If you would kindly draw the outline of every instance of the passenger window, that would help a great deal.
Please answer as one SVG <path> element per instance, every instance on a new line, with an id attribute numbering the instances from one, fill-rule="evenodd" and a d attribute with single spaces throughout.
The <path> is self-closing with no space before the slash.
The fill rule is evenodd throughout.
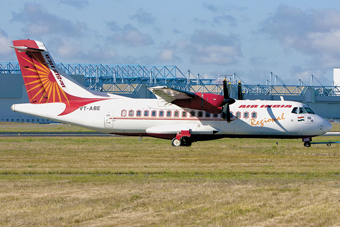
<path id="1" fill-rule="evenodd" d="M 168 111 L 167 112 L 167 117 L 171 117 L 172 113 L 170 110 Z"/>
<path id="2" fill-rule="evenodd" d="M 208 112 L 206 112 L 205 115 L 206 118 L 210 118 L 211 114 Z"/>
<path id="3" fill-rule="evenodd" d="M 182 112 L 182 117 L 187 117 L 187 112 L 185 111 Z"/>
<path id="4" fill-rule="evenodd" d="M 179 112 L 177 111 L 175 111 L 174 114 L 175 117 L 179 117 Z"/>
<path id="5" fill-rule="evenodd" d="M 196 113 L 195 111 L 190 111 L 190 117 L 195 117 Z"/>
<path id="6" fill-rule="evenodd" d="M 239 118 L 241 117 L 241 113 L 240 112 L 236 112 L 236 117 Z"/>
<path id="7" fill-rule="evenodd" d="M 153 117 L 156 117 L 156 111 L 154 109 L 151 113 L 152 118 Z"/>
<path id="8" fill-rule="evenodd" d="M 136 112 L 136 116 L 139 117 L 141 116 L 141 110 L 139 110 Z"/>
<path id="9" fill-rule="evenodd" d="M 144 111 L 144 116 L 147 117 L 149 116 L 149 111 L 147 110 Z"/>
<path id="10" fill-rule="evenodd" d="M 296 107 L 294 107 L 291 113 L 297 114 L 297 112 L 298 108 Z"/>
<path id="11" fill-rule="evenodd" d="M 159 116 L 162 117 L 164 116 L 164 111 L 159 111 Z"/>
<path id="12" fill-rule="evenodd" d="M 249 118 L 249 112 L 244 112 L 243 116 L 244 114 L 244 118 Z"/>
<path id="13" fill-rule="evenodd" d="M 198 117 L 201 118 L 203 117 L 203 112 L 201 111 L 198 112 Z"/>

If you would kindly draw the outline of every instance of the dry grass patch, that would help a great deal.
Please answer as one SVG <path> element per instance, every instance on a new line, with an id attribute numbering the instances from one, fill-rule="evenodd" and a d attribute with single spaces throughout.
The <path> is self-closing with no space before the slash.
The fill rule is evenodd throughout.
<path id="1" fill-rule="evenodd" d="M 207 176 L 187 177 L 180 175 L 175 176 L 127 175 L 117 175 L 95 176 L 91 175 L 71 176 L 57 176 L 42 175 L 38 176 L 15 176 L 11 179 L 1 179 L 0 186 L 5 190 L 1 193 L 0 208 L 0 224 L 15 226 L 21 225 L 44 226 L 58 226 L 62 225 L 73 226 L 195 226 L 285 226 L 300 226 L 312 225 L 320 226 L 331 225 L 339 222 L 340 209 L 338 181 L 329 179 L 306 180 L 302 178 L 298 180 L 277 176 L 269 177 L 265 175 L 248 178 L 241 176 L 221 176 L 217 178 L 211 178 Z"/>
<path id="2" fill-rule="evenodd" d="M 194 143 L 192 147 L 172 147 L 169 141 L 150 138 L 143 138 L 142 142 L 135 137 L 55 138 L 0 138 L 0 226 L 311 226 L 326 226 L 340 224 L 340 155 L 339 143 L 329 147 L 319 144 L 306 149 L 300 140 L 238 139 L 225 139 L 214 141 Z M 338 140 L 337 137 L 318 137 L 313 140 Z"/>

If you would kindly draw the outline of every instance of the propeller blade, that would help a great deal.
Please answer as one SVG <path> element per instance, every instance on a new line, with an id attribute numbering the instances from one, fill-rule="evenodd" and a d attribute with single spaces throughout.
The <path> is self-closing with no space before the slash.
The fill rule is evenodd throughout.
<path id="1" fill-rule="evenodd" d="M 228 89 L 227 86 L 227 82 L 225 78 L 223 81 L 223 91 L 224 99 L 228 99 L 229 97 Z"/>
<path id="2" fill-rule="evenodd" d="M 229 104 L 227 104 L 227 115 L 226 119 L 229 124 L 230 122 L 230 113 Z"/>
<path id="3" fill-rule="evenodd" d="M 242 89 L 241 81 L 239 81 L 238 84 L 238 100 L 243 100 L 243 96 Z"/>
<path id="4" fill-rule="evenodd" d="M 235 101 L 235 99 L 229 97 L 229 93 L 228 91 L 226 78 L 223 82 L 223 94 L 224 98 L 222 106 L 223 106 L 221 116 L 222 114 L 222 118 L 228 122 L 229 124 L 230 122 L 230 110 L 229 105 L 233 104 Z"/>
<path id="5" fill-rule="evenodd" d="M 224 100 L 222 106 L 226 104 L 226 103 L 231 104 L 232 104 L 236 101 L 234 99 L 229 97 L 229 91 L 228 93 L 227 83 L 226 79 L 224 79 L 223 84 L 223 90 Z"/>
<path id="6" fill-rule="evenodd" d="M 225 104 L 222 111 L 222 117 L 225 121 L 226 119 L 229 124 L 230 122 L 230 113 L 229 104 Z"/>

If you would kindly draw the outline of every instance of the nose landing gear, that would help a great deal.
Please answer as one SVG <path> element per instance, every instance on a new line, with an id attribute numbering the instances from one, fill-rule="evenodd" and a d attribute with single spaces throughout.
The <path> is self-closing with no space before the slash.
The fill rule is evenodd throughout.
<path id="1" fill-rule="evenodd" d="M 311 143 L 309 142 L 305 142 L 304 145 L 306 147 L 310 147 L 311 145 Z"/>
<path id="2" fill-rule="evenodd" d="M 311 145 L 312 138 L 310 137 L 306 137 L 302 138 L 303 143 L 304 141 L 304 146 L 306 147 L 310 147 Z"/>

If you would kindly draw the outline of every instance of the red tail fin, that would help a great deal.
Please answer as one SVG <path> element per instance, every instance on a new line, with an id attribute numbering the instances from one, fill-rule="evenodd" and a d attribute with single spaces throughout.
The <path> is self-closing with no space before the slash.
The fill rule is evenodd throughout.
<path id="1" fill-rule="evenodd" d="M 26 88 L 29 99 L 31 103 L 37 103 L 58 102 L 69 103 L 69 97 L 60 86 L 57 82 L 50 69 L 43 55 L 44 52 L 47 51 L 44 45 L 40 42 L 32 40 L 17 40 L 13 42 L 14 46 L 21 70 L 23 78 Z M 61 87 L 63 84 L 61 80 Z"/>
<path id="2" fill-rule="evenodd" d="M 31 103 L 44 103 L 48 102 L 46 85 L 44 83 L 43 74 L 48 74 L 49 70 L 41 52 L 44 50 L 39 49 L 35 41 L 31 40 L 18 40 L 13 42 L 14 46 L 22 47 L 15 50 L 19 63 L 26 88 L 29 99 Z"/>
<path id="3" fill-rule="evenodd" d="M 31 103 L 63 103 L 67 106 L 64 111 L 59 115 L 64 115 L 74 111 L 81 106 L 94 102 L 107 99 L 114 96 L 89 90 L 77 83 L 64 72 L 58 68 L 42 42 L 31 40 L 15 40 L 13 43 L 19 63 L 29 99 Z"/>

